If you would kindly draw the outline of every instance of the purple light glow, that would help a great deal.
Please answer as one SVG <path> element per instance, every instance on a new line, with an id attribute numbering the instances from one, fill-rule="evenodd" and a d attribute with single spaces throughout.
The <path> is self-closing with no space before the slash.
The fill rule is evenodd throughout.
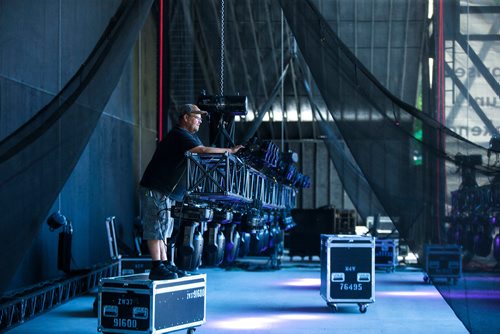
<path id="1" fill-rule="evenodd" d="M 500 276 L 472 276 L 468 275 L 463 278 L 466 282 L 483 282 L 500 283 Z"/>
<path id="2" fill-rule="evenodd" d="M 312 278 L 304 278 L 300 279 L 295 279 L 287 281 L 281 284 L 288 286 L 307 287 L 319 287 L 321 282 L 320 279 Z"/>
<path id="3" fill-rule="evenodd" d="M 279 323 L 290 324 L 290 321 L 316 321 L 327 317 L 324 315 L 301 313 L 289 313 L 287 314 L 279 314 L 272 316 L 271 315 L 267 316 L 239 317 L 229 318 L 225 320 L 212 321 L 203 326 L 220 329 L 240 331 L 241 330 L 257 330 L 268 329 L 275 326 Z"/>
<path id="4" fill-rule="evenodd" d="M 377 293 L 376 291 L 376 296 L 385 297 L 411 297 L 413 298 L 417 297 L 426 298 L 441 298 L 441 295 L 436 291 L 378 291 Z"/>
<path id="5" fill-rule="evenodd" d="M 233 330 L 237 331 L 242 330 L 257 330 L 261 329 L 270 328 L 274 324 L 280 320 L 269 317 L 238 317 L 230 319 L 227 320 L 213 321 L 208 324 L 210 328 L 211 327 L 228 330 Z"/>
<path id="6" fill-rule="evenodd" d="M 286 320 L 287 322 L 291 320 L 298 320 L 302 321 L 313 320 L 317 320 L 322 318 L 326 318 L 325 316 L 317 314 L 297 313 L 290 313 L 286 314 L 280 314 L 275 317 L 281 320 Z"/>
<path id="7" fill-rule="evenodd" d="M 487 299 L 500 300 L 500 291 L 484 290 L 469 290 L 465 291 L 461 289 L 460 291 L 442 292 L 445 298 L 456 299 Z"/>

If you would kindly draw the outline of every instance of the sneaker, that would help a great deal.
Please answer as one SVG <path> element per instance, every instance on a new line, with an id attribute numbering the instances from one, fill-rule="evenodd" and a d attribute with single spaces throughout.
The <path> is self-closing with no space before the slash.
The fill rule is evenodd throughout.
<path id="1" fill-rule="evenodd" d="M 152 280 L 164 280 L 175 279 L 179 277 L 176 273 L 169 270 L 162 264 L 156 268 L 152 268 L 149 274 L 149 279 Z"/>
<path id="2" fill-rule="evenodd" d="M 173 273 L 177 274 L 177 275 L 179 278 L 187 276 L 191 276 L 190 275 L 189 273 L 185 271 L 180 269 L 174 265 L 167 265 L 166 268 Z"/>

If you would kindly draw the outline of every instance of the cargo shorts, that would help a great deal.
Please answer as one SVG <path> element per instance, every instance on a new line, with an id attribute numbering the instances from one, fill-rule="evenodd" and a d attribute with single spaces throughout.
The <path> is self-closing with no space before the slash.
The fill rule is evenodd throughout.
<path id="1" fill-rule="evenodd" d="M 141 192 L 143 200 L 143 240 L 162 240 L 166 241 L 166 239 L 171 237 L 174 225 L 174 220 L 171 216 L 170 209 L 175 202 L 160 192 L 144 188 L 141 188 Z"/>

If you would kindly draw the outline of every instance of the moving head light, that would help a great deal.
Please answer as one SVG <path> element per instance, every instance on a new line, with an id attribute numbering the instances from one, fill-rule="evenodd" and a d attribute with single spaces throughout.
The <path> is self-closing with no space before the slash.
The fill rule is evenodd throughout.
<path id="1" fill-rule="evenodd" d="M 496 153 L 500 153 L 500 137 L 496 136 L 493 136 L 490 140 L 489 145 L 489 149 L 490 151 L 494 151 Z"/>
<path id="2" fill-rule="evenodd" d="M 49 227 L 50 231 L 53 231 L 61 227 L 64 227 L 68 225 L 68 222 L 66 216 L 65 216 L 59 211 L 52 213 L 47 220 L 47 224 Z"/>
<path id="3" fill-rule="evenodd" d="M 202 110 L 204 110 L 211 114 L 213 113 L 217 113 L 225 115 L 239 116 L 243 116 L 247 115 L 247 108 L 248 102 L 246 96 L 219 96 L 207 95 L 203 94 L 199 96 L 196 105 Z"/>
<path id="4" fill-rule="evenodd" d="M 459 153 L 459 154 L 455 155 L 456 163 L 456 165 L 466 167 L 472 167 L 477 166 L 482 164 L 482 156 L 478 154 L 468 155 L 463 155 Z"/>

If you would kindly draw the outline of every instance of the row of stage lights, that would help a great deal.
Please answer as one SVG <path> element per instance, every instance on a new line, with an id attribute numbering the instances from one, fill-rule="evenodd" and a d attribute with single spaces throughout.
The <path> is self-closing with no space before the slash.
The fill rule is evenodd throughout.
<path id="1" fill-rule="evenodd" d="M 298 154 L 290 150 L 286 152 L 281 152 L 278 146 L 271 141 L 260 141 L 255 137 L 236 155 L 250 166 L 262 172 L 270 177 L 283 184 L 299 188 L 309 188 L 311 185 L 310 177 L 300 173 L 295 165 L 298 161 Z"/>
<path id="2" fill-rule="evenodd" d="M 312 185 L 309 177 L 299 172 L 295 165 L 298 161 L 298 154 L 292 151 L 282 152 L 272 141 L 260 141 L 255 137 L 233 157 L 229 155 L 208 156 L 205 160 L 202 154 L 188 157 L 188 190 L 185 201 L 172 208 L 172 217 L 178 220 L 178 229 L 169 242 L 173 249 L 176 264 L 182 269 L 191 271 L 195 270 L 202 264 L 206 266 L 231 265 L 239 257 L 250 255 L 269 255 L 271 267 L 278 267 L 283 249 L 284 232 L 295 226 L 290 212 L 295 206 L 295 195 L 298 188 L 307 188 Z M 214 96 L 200 95 L 197 104 L 200 108 L 208 111 L 210 116 L 227 116 L 246 115 L 247 105 L 247 98 L 243 96 Z M 55 213 L 46 221 L 52 231 L 64 226 L 64 231 L 60 233 L 59 248 L 58 268 L 69 273 L 69 261 L 71 254 L 71 225 L 61 213 Z M 194 172 L 189 173 L 189 163 L 190 159 L 192 164 Z M 194 188 L 189 191 L 189 184 L 194 184 Z M 252 169 L 257 172 L 247 172 Z M 245 175 L 241 170 L 247 171 Z"/>
<path id="3" fill-rule="evenodd" d="M 458 190 L 451 193 L 451 211 L 445 224 L 447 241 L 450 244 L 454 244 L 461 245 L 468 256 L 476 255 L 483 257 L 487 257 L 491 254 L 500 263 L 500 185 L 498 176 L 497 175 L 489 185 L 477 186 L 475 171 L 477 166 L 482 164 L 482 155 L 457 155 L 454 159 L 461 172 L 462 182 Z M 500 151 L 500 142 L 497 138 L 493 138 L 490 142 L 490 151 L 496 152 Z"/>
<path id="4" fill-rule="evenodd" d="M 500 262 L 500 234 L 495 232 L 495 228 L 487 221 L 481 221 L 475 217 L 473 217 L 471 222 L 471 217 L 453 219 L 447 226 L 447 243 L 452 244 L 461 245 L 468 254 L 486 257 L 492 254 L 496 260 Z"/>
<path id="5" fill-rule="evenodd" d="M 298 171 L 294 164 L 298 162 L 298 154 L 291 152 L 281 152 L 277 146 L 270 141 L 259 141 L 255 139 L 245 145 L 245 149 L 240 150 L 236 156 L 226 155 L 188 155 L 187 188 L 187 199 L 185 203 L 177 205 L 173 211 L 173 217 L 181 221 L 179 233 L 176 238 L 175 263 L 184 270 L 195 270 L 200 266 L 233 265 L 238 257 L 244 257 L 248 255 L 268 255 L 270 267 L 279 267 L 280 257 L 283 251 L 284 232 L 295 225 L 291 216 L 291 211 L 295 206 L 295 195 L 297 188 L 310 187 L 310 179 Z"/>

